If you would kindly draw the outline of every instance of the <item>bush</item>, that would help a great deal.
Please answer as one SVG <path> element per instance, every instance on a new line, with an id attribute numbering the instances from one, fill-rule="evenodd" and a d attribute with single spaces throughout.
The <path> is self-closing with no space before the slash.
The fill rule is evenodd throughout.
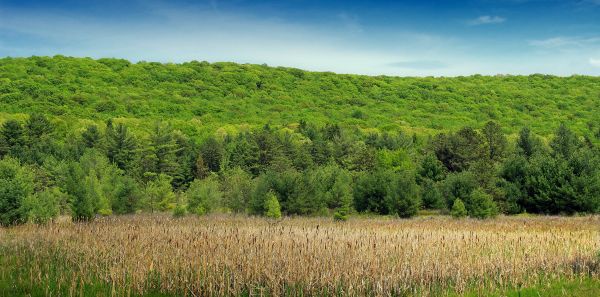
<path id="1" fill-rule="evenodd" d="M 157 211 L 162 211 L 170 209 L 174 207 L 173 203 L 175 202 L 175 194 L 173 193 L 171 184 L 172 178 L 167 175 L 161 174 L 154 180 L 148 182 L 144 190 L 144 207 L 152 212 Z"/>
<path id="2" fill-rule="evenodd" d="M 428 209 L 439 209 L 444 208 L 445 204 L 443 200 L 443 197 L 436 183 L 429 179 L 423 179 L 421 187 L 421 197 L 423 208 Z"/>
<path id="3" fill-rule="evenodd" d="M 470 198 L 466 206 L 469 216 L 476 218 L 482 219 L 491 217 L 496 216 L 498 212 L 497 207 L 491 196 L 479 188 L 471 192 Z"/>
<path id="4" fill-rule="evenodd" d="M 6 158 L 0 161 L 0 225 L 10 225 L 18 223 L 23 223 L 27 219 L 25 210 L 23 206 L 24 200 L 33 194 L 34 185 L 33 174 L 27 167 L 22 167 L 17 159 Z"/>
<path id="5" fill-rule="evenodd" d="M 455 218 L 459 218 L 464 217 L 467 215 L 467 211 L 463 202 L 460 198 L 455 199 L 455 200 L 451 209 L 451 215 Z"/>
<path id="6" fill-rule="evenodd" d="M 459 198 L 462 199 L 466 203 L 470 196 L 473 190 L 477 188 L 477 182 L 475 178 L 472 173 L 468 172 L 463 172 L 459 173 L 450 174 L 442 183 L 442 193 L 445 198 L 446 196 L 446 204 L 449 210 L 451 209 L 455 200 Z"/>
<path id="7" fill-rule="evenodd" d="M 56 187 L 52 187 L 27 197 L 24 201 L 23 206 L 25 210 L 27 220 L 34 223 L 41 224 L 46 223 L 57 217 L 60 214 L 61 204 L 67 200 L 67 195 L 58 188 Z"/>
<path id="8" fill-rule="evenodd" d="M 273 192 L 269 192 L 269 193 L 266 199 L 265 198 L 265 203 L 264 207 L 265 211 L 264 214 L 266 217 L 276 219 L 281 218 L 281 208 L 276 196 Z"/>
<path id="9" fill-rule="evenodd" d="M 390 214 L 395 214 L 403 218 L 408 218 L 417 214 L 421 204 L 417 185 L 414 178 L 414 174 L 410 173 L 401 173 L 396 176 L 388 189 L 388 193 L 385 199 Z"/>
<path id="10" fill-rule="evenodd" d="M 173 210 L 173 217 L 177 218 L 182 217 L 186 215 L 186 209 L 184 205 L 180 203 L 178 203 Z"/>
<path id="11" fill-rule="evenodd" d="M 203 215 L 212 211 L 220 205 L 223 196 L 219 188 L 219 183 L 212 177 L 201 180 L 194 180 L 190 185 L 189 189 L 185 193 L 187 200 L 187 208 L 190 213 L 194 213 L 198 215 Z"/>

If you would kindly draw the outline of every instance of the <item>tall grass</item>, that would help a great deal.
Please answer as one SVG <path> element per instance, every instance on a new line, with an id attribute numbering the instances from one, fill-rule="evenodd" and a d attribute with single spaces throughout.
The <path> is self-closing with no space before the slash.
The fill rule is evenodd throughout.
<path id="1" fill-rule="evenodd" d="M 379 218 L 355 219 L 342 223 L 320 218 L 290 218 L 275 222 L 260 218 L 226 216 L 190 217 L 178 219 L 160 215 L 152 216 L 137 215 L 125 217 L 109 217 L 90 223 L 71 224 L 29 225 L 0 230 L 0 278 L 17 287 L 47 295 L 77 296 L 89 292 L 127 296 L 155 293 L 196 296 L 237 295 L 441 295 L 475 289 L 483 291 L 538 285 L 560 279 L 600 276 L 600 265 L 597 254 L 600 249 L 600 217 L 563 218 L 559 217 L 538 217 L 530 218 L 506 217 L 485 221 L 442 218 L 424 218 L 405 220 Z"/>

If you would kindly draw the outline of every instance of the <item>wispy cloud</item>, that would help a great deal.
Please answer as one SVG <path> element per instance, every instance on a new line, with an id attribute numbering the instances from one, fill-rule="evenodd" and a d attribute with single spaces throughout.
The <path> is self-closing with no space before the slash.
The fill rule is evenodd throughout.
<path id="1" fill-rule="evenodd" d="M 589 61 L 590 65 L 592 65 L 594 67 L 599 67 L 600 69 L 600 58 L 596 59 L 594 58 L 590 58 Z"/>
<path id="2" fill-rule="evenodd" d="M 573 47 L 584 47 L 592 45 L 600 42 L 600 37 L 575 37 L 577 36 L 571 37 L 559 36 L 545 39 L 535 40 L 530 40 L 529 44 L 533 46 L 547 48 Z"/>
<path id="3" fill-rule="evenodd" d="M 498 16 L 483 15 L 469 21 L 466 23 L 472 26 L 484 25 L 493 24 L 498 24 L 506 22 L 506 18 Z"/>

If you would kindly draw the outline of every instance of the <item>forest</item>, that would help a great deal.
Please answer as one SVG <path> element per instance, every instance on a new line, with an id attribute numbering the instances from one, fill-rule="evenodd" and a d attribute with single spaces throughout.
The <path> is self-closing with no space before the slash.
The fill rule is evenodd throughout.
<path id="1" fill-rule="evenodd" d="M 249 64 L 193 62 L 177 64 L 57 56 L 0 59 L 0 296 L 586 296 L 599 295 L 600 255 L 600 78 L 585 76 L 560 77 L 544 75 L 517 76 L 401 77 L 346 75 Z"/>
<path id="2" fill-rule="evenodd" d="M 301 120 L 296 130 L 274 128 L 268 125 L 245 133 L 208 138 L 199 143 L 165 123 L 156 122 L 149 135 L 140 137 L 126 125 L 108 120 L 104 126 L 90 125 L 74 137 L 62 139 L 56 137 L 55 124 L 42 114 L 31 114 L 25 121 L 7 120 L 0 129 L 0 223 L 10 225 L 29 221 L 43 223 L 62 215 L 70 215 L 76 220 L 89 220 L 98 216 L 144 212 L 171 212 L 176 216 L 217 212 L 250 214 L 278 218 L 284 215 L 305 215 L 332 216 L 337 220 L 345 220 L 353 213 L 391 215 L 405 218 L 417 215 L 420 210 L 438 210 L 456 217 L 488 218 L 499 214 L 518 214 L 523 213 L 558 214 L 595 213 L 600 211 L 600 150 L 592 141 L 573 132 L 565 125 L 559 126 L 548 143 L 525 127 L 520 130 L 517 139 L 509 141 L 497 122 L 490 121 L 478 128 L 466 126 L 454 132 L 443 132 L 428 138 L 402 132 L 362 133 L 332 124 L 321 126 Z"/>
<path id="3" fill-rule="evenodd" d="M 136 63 L 113 59 L 97 60 L 56 56 L 0 59 L 0 102 L 3 120 L 0 129 L 0 224 L 9 225 L 27 222 L 46 222 L 64 214 L 79 220 L 89 220 L 98 216 L 143 212 L 171 212 L 176 216 L 217 212 L 263 215 L 277 218 L 283 215 L 314 215 L 346 220 L 350 214 L 374 214 L 410 217 L 431 209 L 458 217 L 488 218 L 499 214 L 561 214 L 596 213 L 600 211 L 600 139 L 598 78 L 584 77 L 563 78 L 544 76 L 514 77 L 402 78 L 339 75 L 254 65 L 195 62 L 182 64 Z M 532 118 L 521 126 L 514 118 Z M 400 112 L 409 116 L 397 121 Z M 476 88 L 483 80 L 487 88 Z"/>

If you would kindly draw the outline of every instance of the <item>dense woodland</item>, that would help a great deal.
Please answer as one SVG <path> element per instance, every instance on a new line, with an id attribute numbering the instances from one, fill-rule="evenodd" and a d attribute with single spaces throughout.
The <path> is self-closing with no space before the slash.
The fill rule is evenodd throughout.
<path id="1" fill-rule="evenodd" d="M 170 211 L 176 216 L 217 212 L 242 213 L 276 218 L 285 215 L 328 215 L 340 221 L 359 213 L 412 217 L 422 210 L 439 210 L 457 217 L 487 218 L 502 213 L 574 214 L 600 212 L 600 125 L 598 121 L 600 98 L 600 79 L 591 77 L 562 78 L 543 76 L 517 77 L 417 78 L 370 77 L 306 72 L 294 69 L 223 63 L 194 62 L 176 65 L 105 59 L 44 58 L 0 59 L 0 102 L 2 122 L 0 129 L 0 225 L 10 225 L 29 221 L 42 223 L 64 214 L 82 221 L 102 215 Z"/>

